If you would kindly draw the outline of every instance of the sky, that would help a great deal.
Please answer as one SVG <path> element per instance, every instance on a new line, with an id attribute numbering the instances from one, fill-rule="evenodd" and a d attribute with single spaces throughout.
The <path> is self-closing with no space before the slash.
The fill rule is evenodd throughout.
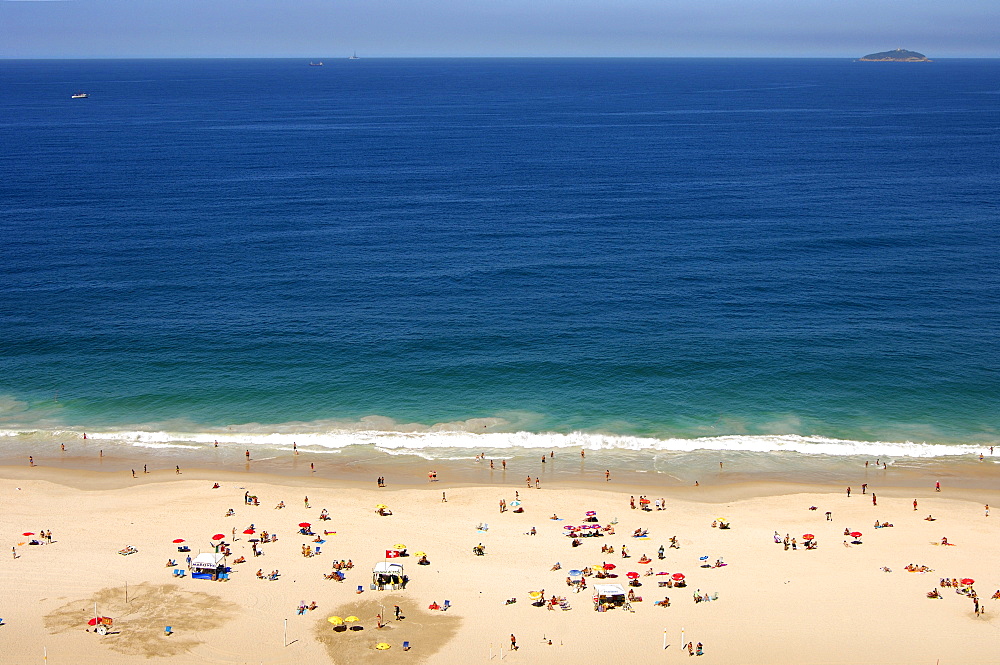
<path id="1" fill-rule="evenodd" d="M 334 58 L 357 52 L 360 57 L 838 57 L 851 58 L 899 47 L 921 52 L 932 58 L 963 57 L 1000 57 L 1000 2 L 993 0 L 525 0 L 0 0 L 0 58 L 272 57 Z"/>

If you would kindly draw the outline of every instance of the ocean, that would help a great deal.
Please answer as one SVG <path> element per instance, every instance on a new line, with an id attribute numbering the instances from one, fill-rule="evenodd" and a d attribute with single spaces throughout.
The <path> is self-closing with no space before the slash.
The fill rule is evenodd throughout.
<path id="1" fill-rule="evenodd" d="M 661 466 L 696 454 L 767 466 L 783 455 L 818 464 L 833 457 L 897 460 L 974 456 L 1000 440 L 1000 236 L 1000 59 L 907 64 L 826 59 L 339 59 L 314 68 L 299 60 L 0 61 L 0 458 L 66 443 L 160 451 L 213 449 L 215 441 L 273 457 L 295 445 L 306 451 L 446 459 L 527 456 L 559 447 L 595 451 L 606 464 Z"/>

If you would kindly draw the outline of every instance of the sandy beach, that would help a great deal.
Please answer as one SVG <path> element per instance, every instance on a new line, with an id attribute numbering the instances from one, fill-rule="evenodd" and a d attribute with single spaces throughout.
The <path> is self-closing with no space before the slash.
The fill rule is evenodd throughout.
<path id="1" fill-rule="evenodd" d="M 498 485 L 451 484 L 445 471 L 436 483 L 412 476 L 396 488 L 367 481 L 184 469 L 159 469 L 132 479 L 128 472 L 24 466 L 0 468 L 0 522 L 9 547 L 0 567 L 5 596 L 0 605 L 5 662 L 128 663 L 147 658 L 163 663 L 460 663 L 501 659 L 524 662 L 689 660 L 685 642 L 703 646 L 702 660 L 723 663 L 994 663 L 1000 618 L 997 515 L 986 516 L 986 503 L 1000 504 L 1000 492 L 976 489 L 934 491 L 934 478 L 913 487 L 845 487 L 731 481 L 667 490 L 602 482 Z M 230 547 L 228 582 L 191 578 L 185 557 L 213 551 L 219 541 Z M 381 562 L 403 563 L 408 582 L 403 589 L 372 590 L 372 567 Z M 642 598 L 604 612 L 595 611 L 593 587 L 608 582 Z M 567 585 L 568 570 L 599 568 L 613 563 L 609 579 L 587 575 L 585 591 Z M 603 536 L 582 537 L 574 548 L 568 527 L 591 526 L 586 513 L 594 511 Z M 106 636 L 87 630 L 97 602 L 97 614 L 115 619 Z M 325 578 L 340 559 L 354 563 L 342 582 Z M 566 602 L 535 606 L 529 593 L 543 591 Z M 330 617 L 359 619 L 336 631 Z M 660 586 L 680 572 L 686 587 Z M 265 532 L 279 536 L 276 542 L 251 543 Z M 976 581 L 942 588 L 941 578 Z M 281 573 L 275 580 L 258 579 L 256 571 Z M 806 549 L 803 535 L 814 534 L 815 549 Z M 386 558 L 403 544 L 409 556 Z M 301 535 L 299 523 L 309 523 L 314 536 Z M 651 510 L 641 510 L 640 496 L 649 496 Z M 638 573 L 638 586 L 629 586 L 628 572 Z M 378 504 L 387 505 L 392 515 L 377 515 Z M 418 565 L 417 552 L 425 552 L 429 565 Z M 908 564 L 927 567 L 926 572 L 908 572 Z M 320 554 L 304 557 L 304 548 L 320 548 Z M 982 615 L 977 615 L 970 587 L 977 595 Z M 695 592 L 711 600 L 695 603 Z M 926 597 L 936 587 L 941 599 Z"/>

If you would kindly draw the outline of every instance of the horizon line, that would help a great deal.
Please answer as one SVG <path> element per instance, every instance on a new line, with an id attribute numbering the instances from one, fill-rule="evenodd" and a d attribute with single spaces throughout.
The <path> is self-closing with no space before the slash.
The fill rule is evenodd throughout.
<path id="1" fill-rule="evenodd" d="M 764 55 L 628 55 L 624 56 L 604 55 L 400 55 L 384 56 L 374 55 L 357 57 L 361 60 L 446 59 L 496 59 L 605 59 L 630 60 L 646 59 L 780 59 L 787 60 L 800 59 L 823 60 L 859 60 L 866 56 Z M 225 55 L 205 56 L 186 55 L 124 56 L 0 56 L 0 60 L 311 60 L 326 58 L 335 61 L 352 59 L 347 56 L 230 56 Z M 947 60 L 977 60 L 1000 59 L 1000 55 L 994 56 L 936 56 L 928 61 Z"/>

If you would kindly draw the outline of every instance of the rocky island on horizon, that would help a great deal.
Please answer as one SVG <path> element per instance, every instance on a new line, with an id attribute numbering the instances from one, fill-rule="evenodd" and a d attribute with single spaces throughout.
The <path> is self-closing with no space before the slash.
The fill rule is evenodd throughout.
<path id="1" fill-rule="evenodd" d="M 900 48 L 894 50 L 876 53 L 863 56 L 859 61 L 876 62 L 933 62 L 928 58 L 920 53 Z"/>

